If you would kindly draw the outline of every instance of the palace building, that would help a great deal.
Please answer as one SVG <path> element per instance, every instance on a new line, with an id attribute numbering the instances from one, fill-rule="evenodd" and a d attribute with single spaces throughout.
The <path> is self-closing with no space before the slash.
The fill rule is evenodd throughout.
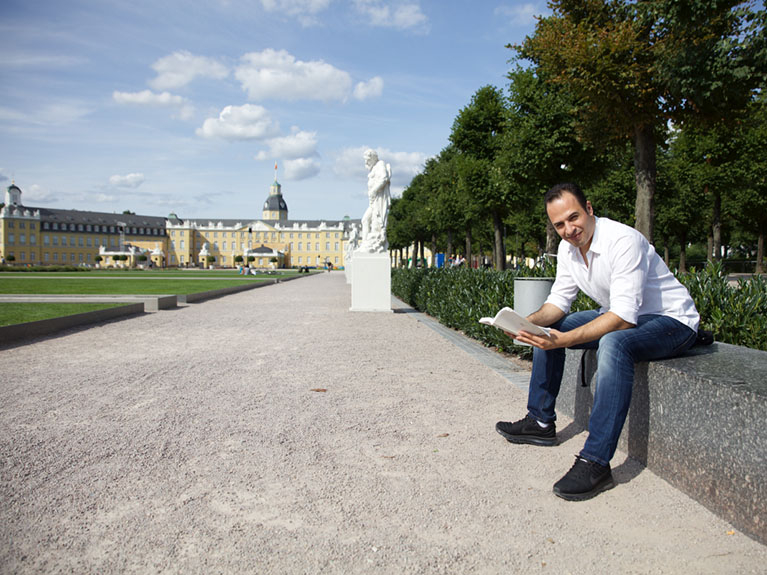
<path id="1" fill-rule="evenodd" d="M 182 219 L 173 212 L 166 217 L 55 209 L 25 206 L 22 199 L 22 190 L 14 183 L 6 189 L 4 204 L 0 208 L 0 256 L 4 262 L 19 265 L 73 265 L 185 267 L 212 264 L 221 267 L 233 267 L 242 263 L 256 267 L 319 267 L 331 263 L 336 267 L 342 267 L 345 243 L 352 226 L 360 227 L 360 220 L 346 217 L 341 220 L 289 220 L 288 209 L 276 176 L 264 205 L 261 219 Z"/>

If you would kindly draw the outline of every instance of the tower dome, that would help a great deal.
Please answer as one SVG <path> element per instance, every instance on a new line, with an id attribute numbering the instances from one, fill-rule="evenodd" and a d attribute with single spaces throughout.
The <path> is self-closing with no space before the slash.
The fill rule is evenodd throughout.
<path id="1" fill-rule="evenodd" d="M 5 205 L 7 206 L 16 205 L 21 206 L 21 189 L 12 182 L 11 186 L 7 188 L 5 196 Z"/>
<path id="2" fill-rule="evenodd" d="M 272 220 L 288 220 L 288 208 L 281 191 L 281 187 L 276 177 L 277 165 L 275 162 L 275 179 L 273 183 L 270 187 L 270 193 L 264 204 L 262 215 L 263 219 Z"/>

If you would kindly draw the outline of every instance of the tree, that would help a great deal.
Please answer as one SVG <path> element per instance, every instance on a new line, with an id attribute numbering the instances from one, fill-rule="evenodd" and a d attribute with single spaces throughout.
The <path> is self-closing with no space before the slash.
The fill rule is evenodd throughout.
<path id="1" fill-rule="evenodd" d="M 756 265 L 756 273 L 763 273 L 765 256 L 764 245 L 767 228 L 767 99 L 763 92 L 749 106 L 749 113 L 743 123 L 740 135 L 742 143 L 741 151 L 736 162 L 740 185 L 735 188 L 734 200 L 737 205 L 735 212 L 738 220 L 757 236 Z"/>
<path id="2" fill-rule="evenodd" d="M 505 251 L 503 237 L 503 218 L 509 210 L 501 189 L 491 185 L 490 175 L 491 167 L 498 150 L 498 139 L 506 125 L 505 121 L 506 117 L 502 93 L 494 86 L 486 86 L 479 89 L 474 95 L 469 105 L 463 108 L 455 119 L 449 139 L 457 151 L 465 160 L 459 164 L 459 171 L 463 176 L 463 189 L 469 191 L 481 210 L 491 218 L 494 231 L 494 252 L 496 256 L 496 269 L 505 269 Z"/>
<path id="3" fill-rule="evenodd" d="M 635 227 L 652 241 L 656 179 L 656 139 L 669 117 L 682 124 L 692 117 L 720 117 L 746 106 L 753 90 L 766 74 L 764 11 L 752 12 L 746 3 L 733 0 L 701 0 L 697 2 L 606 0 L 552 0 L 553 15 L 538 21 L 535 34 L 519 46 L 511 46 L 521 58 L 533 61 L 551 82 L 566 86 L 579 100 L 578 114 L 580 130 L 587 140 L 606 143 L 631 139 L 633 143 L 636 187 Z"/>

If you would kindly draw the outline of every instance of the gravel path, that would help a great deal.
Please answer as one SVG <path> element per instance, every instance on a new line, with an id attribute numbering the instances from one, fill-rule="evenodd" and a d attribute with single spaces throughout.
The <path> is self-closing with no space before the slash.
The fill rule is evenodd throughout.
<path id="1" fill-rule="evenodd" d="M 585 439 L 560 418 L 562 443 L 555 448 L 510 445 L 494 431 L 495 421 L 524 415 L 526 393 L 411 313 L 349 313 L 350 289 L 339 271 L 81 330 L 0 351 L 0 573 L 490 573 L 765 573 L 767 550 L 620 453 L 613 462 L 618 486 L 590 501 L 573 504 L 554 497 L 550 487 L 569 467 Z"/>

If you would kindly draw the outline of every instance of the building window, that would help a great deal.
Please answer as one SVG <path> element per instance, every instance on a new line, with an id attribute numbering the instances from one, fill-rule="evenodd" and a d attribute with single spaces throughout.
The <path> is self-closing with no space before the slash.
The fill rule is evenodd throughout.
<path id="1" fill-rule="evenodd" d="M 298 263 L 301 264 L 302 262 L 302 256 L 299 256 L 298 259 Z"/>
<path id="2" fill-rule="evenodd" d="M 22 252 L 24 251 L 20 252 L 20 261 L 25 261 L 26 259 L 26 252 Z"/>
<path id="3" fill-rule="evenodd" d="M 21 245 L 25 245 L 26 243 L 26 236 L 23 232 L 19 237 L 20 242 L 19 242 Z"/>
<path id="4" fill-rule="evenodd" d="M 9 233 L 7 237 L 8 237 L 8 241 L 7 239 L 9 245 L 13 245 L 15 242 L 15 234 L 11 233 Z"/>
<path id="5" fill-rule="evenodd" d="M 43 222 L 43 229 L 48 230 L 49 228 L 49 222 Z"/>
<path id="6" fill-rule="evenodd" d="M 58 252 L 54 252 L 53 255 L 53 261 L 58 262 Z"/>
<path id="7" fill-rule="evenodd" d="M 82 262 L 84 261 L 84 254 L 82 253 L 77 254 L 79 255 L 79 261 Z"/>
<path id="8" fill-rule="evenodd" d="M 92 247 L 92 240 L 91 236 L 88 236 L 86 240 L 86 243 L 87 247 Z"/>
<path id="9" fill-rule="evenodd" d="M 43 257 L 44 261 L 47 262 L 50 260 L 49 256 L 49 252 L 44 252 Z"/>
<path id="10" fill-rule="evenodd" d="M 78 243 L 79 247 L 84 247 L 84 239 L 81 235 L 79 238 L 78 236 Z"/>
<path id="11" fill-rule="evenodd" d="M 59 242 L 58 240 L 58 236 L 52 236 L 52 245 L 54 246 L 58 246 Z"/>
<path id="12" fill-rule="evenodd" d="M 317 242 L 315 244 L 315 251 L 319 251 L 320 249 L 320 244 L 321 243 Z"/>
<path id="13" fill-rule="evenodd" d="M 225 251 L 227 248 L 227 243 L 228 242 L 224 241 L 223 240 L 222 249 Z"/>
<path id="14" fill-rule="evenodd" d="M 30 237 L 30 245 L 36 245 L 36 236 L 35 234 L 31 234 Z"/>
<path id="15" fill-rule="evenodd" d="M 334 250 L 337 251 L 339 250 L 339 242 L 335 242 L 334 247 L 335 245 Z"/>
<path id="16" fill-rule="evenodd" d="M 183 250 L 184 248 L 185 241 L 182 239 L 180 242 L 180 249 Z M 183 263 L 183 258 L 182 261 Z"/>
<path id="17" fill-rule="evenodd" d="M 26 229 L 26 222 L 22 221 L 20 222 L 19 223 L 19 228 L 22 229 Z"/>
<path id="18" fill-rule="evenodd" d="M 175 250 L 176 246 L 175 245 L 175 240 L 171 240 L 171 249 L 174 250 Z"/>
<path id="19" fill-rule="evenodd" d="M 54 230 L 58 230 L 59 228 L 58 229 L 58 225 L 55 221 L 52 225 L 52 229 Z"/>
<path id="20" fill-rule="evenodd" d="M 43 244 L 46 246 L 50 245 L 50 239 L 48 235 L 46 233 L 43 237 Z"/>
<path id="21" fill-rule="evenodd" d="M 302 242 L 298 242 L 298 251 L 302 251 Z"/>
<path id="22" fill-rule="evenodd" d="M 71 262 L 75 262 L 76 260 L 76 254 L 74 253 L 70 253 L 70 260 Z"/>
<path id="23" fill-rule="evenodd" d="M 92 231 L 92 227 L 89 223 L 87 226 L 86 224 L 86 230 L 87 232 L 91 232 Z"/>
<path id="24" fill-rule="evenodd" d="M 179 258 L 180 263 L 184 264 L 184 255 L 180 255 Z M 172 255 L 172 259 L 174 263 L 175 261 L 175 255 Z"/>
<path id="25" fill-rule="evenodd" d="M 326 246 L 325 249 L 326 251 L 330 251 L 330 242 L 326 242 Z"/>

